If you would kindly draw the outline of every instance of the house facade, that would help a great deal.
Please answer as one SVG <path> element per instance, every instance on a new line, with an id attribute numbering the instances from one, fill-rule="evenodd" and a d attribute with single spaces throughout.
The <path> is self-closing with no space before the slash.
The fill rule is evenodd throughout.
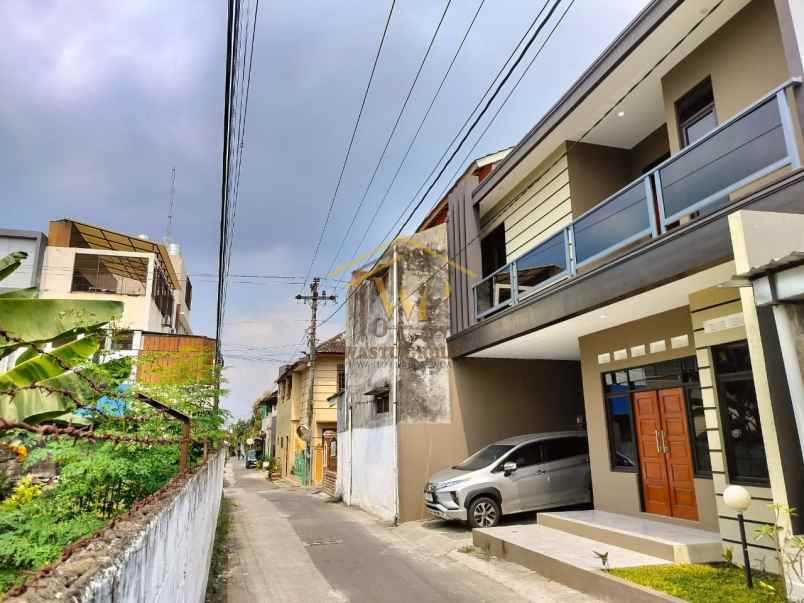
<path id="1" fill-rule="evenodd" d="M 259 430 L 263 448 L 261 452 L 264 459 L 272 458 L 276 455 L 275 446 L 276 424 L 278 393 L 277 389 L 269 389 L 259 396 L 253 405 L 253 419 L 259 426 Z"/>
<path id="2" fill-rule="evenodd" d="M 801 405 L 786 379 L 772 309 L 756 305 L 751 287 L 734 287 L 734 276 L 757 266 L 746 264 L 737 212 L 804 214 L 804 173 L 801 169 L 803 9 L 799 1 L 725 0 L 708 9 L 695 2 L 651 2 L 487 178 L 450 207 L 449 254 L 464 269 L 450 268 L 451 326 L 448 348 L 456 374 L 475 366 L 487 372 L 487 386 L 517 398 L 506 386 L 519 362 L 564 361 L 577 367 L 583 419 L 587 427 L 595 510 L 698 528 L 716 535 L 740 560 L 737 515 L 722 502 L 727 485 L 744 485 L 754 498 L 745 518 L 755 525 L 773 521 L 772 502 L 800 507 L 804 500 L 800 439 L 793 419 Z M 774 570 L 773 543 L 749 542 L 752 557 Z M 796 518 L 784 520 L 788 532 L 802 533 Z M 556 394 L 561 404 L 576 397 L 572 388 Z M 542 431 L 540 424 L 522 421 L 520 431 Z"/>
<path id="3" fill-rule="evenodd" d="M 299 427 L 305 424 L 309 393 L 309 380 L 312 373 L 309 367 L 309 362 L 306 357 L 292 364 L 280 366 L 277 382 L 276 431 L 276 452 L 282 476 L 293 477 L 303 484 L 306 470 L 305 457 L 306 443 L 299 433 Z M 343 333 L 321 343 L 317 347 L 313 386 L 313 411 L 311 432 L 312 442 L 312 483 L 318 485 L 322 483 L 325 465 L 324 452 L 325 435 L 336 432 L 337 422 L 337 409 L 328 403 L 328 398 L 343 388 L 345 376 L 344 367 L 344 346 Z"/>
<path id="4" fill-rule="evenodd" d="M 339 400 L 337 492 L 346 504 L 359 506 L 386 520 L 402 522 L 421 518 L 427 514 L 423 490 L 432 474 L 463 459 L 486 444 L 520 433 L 522 424 L 537 425 L 541 431 L 573 429 L 583 410 L 578 364 L 561 360 L 482 361 L 450 362 L 446 349 L 455 310 L 447 266 L 470 278 L 481 275 L 450 259 L 448 249 L 454 245 L 450 223 L 467 221 L 461 210 L 464 200 L 506 155 L 504 151 L 475 160 L 424 220 L 412 237 L 399 237 L 373 265 L 354 273 L 348 303 L 346 338 L 347 389 Z M 559 409 L 548 404 L 557 394 L 571 392 Z M 503 374 L 505 396 L 500 396 L 494 379 Z"/>

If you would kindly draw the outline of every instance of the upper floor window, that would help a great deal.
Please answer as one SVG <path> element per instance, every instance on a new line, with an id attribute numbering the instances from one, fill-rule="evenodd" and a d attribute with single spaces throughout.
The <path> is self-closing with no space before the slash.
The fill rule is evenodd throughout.
<path id="1" fill-rule="evenodd" d="M 337 390 L 341 391 L 345 389 L 345 364 L 337 364 Z"/>
<path id="2" fill-rule="evenodd" d="M 715 109 L 711 80 L 707 78 L 676 102 L 676 108 L 682 147 L 686 147 L 716 128 L 718 124 Z"/>
<path id="3" fill-rule="evenodd" d="M 157 265 L 154 271 L 154 279 L 152 287 L 152 297 L 162 316 L 162 322 L 163 326 L 170 326 L 174 319 L 174 300 L 173 291 L 167 278 L 161 267 Z"/>
<path id="4" fill-rule="evenodd" d="M 147 278 L 148 260 L 143 257 L 135 257 L 120 255 L 110 255 L 75 253 L 71 287 L 71 292 L 84 292 L 141 296 L 145 294 Z"/>
<path id="5" fill-rule="evenodd" d="M 185 296 L 185 304 L 188 310 L 192 309 L 191 308 L 192 296 L 192 285 L 189 276 L 186 277 Z"/>
<path id="6" fill-rule="evenodd" d="M 481 239 L 481 249 L 483 277 L 487 276 L 506 264 L 507 263 L 504 222 L 496 227 L 487 235 Z"/>

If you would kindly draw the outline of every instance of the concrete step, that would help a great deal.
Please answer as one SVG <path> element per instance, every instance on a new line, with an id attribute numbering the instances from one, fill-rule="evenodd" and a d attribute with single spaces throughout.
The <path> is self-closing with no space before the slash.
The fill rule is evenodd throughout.
<path id="1" fill-rule="evenodd" d="M 536 524 L 477 529 L 473 530 L 473 542 L 475 546 L 485 549 L 498 558 L 522 565 L 550 579 L 607 601 L 638 603 L 655 603 L 680 602 L 681 600 L 622 580 L 602 571 L 602 562 L 594 553 L 608 554 L 608 566 L 612 568 L 668 564 L 667 560 L 651 556 Z"/>
<path id="2" fill-rule="evenodd" d="M 638 517 L 629 516 L 594 510 L 589 511 L 573 511 L 550 513 L 539 513 L 538 518 L 539 525 L 630 550 L 675 563 L 699 563 L 722 561 L 722 543 L 719 533 Z"/>

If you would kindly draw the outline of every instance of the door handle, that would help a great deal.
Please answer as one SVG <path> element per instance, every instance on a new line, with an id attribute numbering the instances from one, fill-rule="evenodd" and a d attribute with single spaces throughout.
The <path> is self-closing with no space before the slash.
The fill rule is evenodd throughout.
<path id="1" fill-rule="evenodd" d="M 662 450 L 662 452 L 666 454 L 669 453 L 669 449 L 667 445 L 666 438 L 666 433 L 663 429 L 661 432 Z"/>
<path id="2" fill-rule="evenodd" d="M 657 453 L 662 453 L 663 451 L 660 441 L 660 433 L 657 429 L 655 432 L 656 443 Z"/>

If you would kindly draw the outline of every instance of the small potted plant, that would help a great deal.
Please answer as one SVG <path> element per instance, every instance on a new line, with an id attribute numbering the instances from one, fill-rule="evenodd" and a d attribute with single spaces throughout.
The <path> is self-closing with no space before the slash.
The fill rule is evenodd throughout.
<path id="1" fill-rule="evenodd" d="M 264 468 L 267 468 L 268 478 L 273 481 L 281 478 L 279 463 L 277 457 L 273 457 L 264 463 Z"/>

